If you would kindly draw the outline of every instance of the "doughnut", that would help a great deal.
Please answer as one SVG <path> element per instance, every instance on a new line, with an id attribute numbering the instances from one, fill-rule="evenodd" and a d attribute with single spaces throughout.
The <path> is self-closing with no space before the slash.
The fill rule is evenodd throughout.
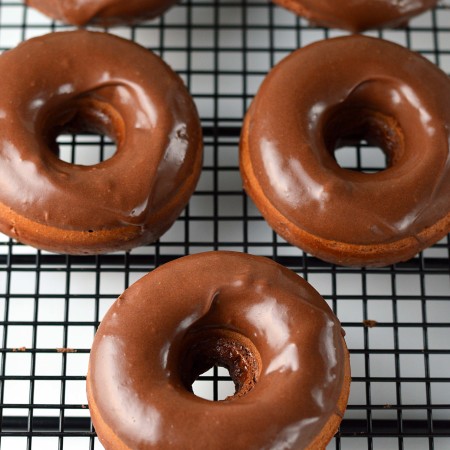
<path id="1" fill-rule="evenodd" d="M 26 4 L 38 10 L 42 13 L 54 19 L 73 25 L 81 26 L 91 23 L 103 26 L 109 26 L 123 24 L 130 24 L 145 20 L 154 18 L 160 15 L 176 3 L 176 0 L 88 0 L 25 0 Z"/>
<path id="2" fill-rule="evenodd" d="M 326 261 L 341 265 L 362 266 L 382 266 L 406 260 L 445 236 L 450 230 L 450 81 L 447 75 L 423 57 L 395 44 L 378 39 L 355 35 L 318 42 L 295 51 L 276 66 L 264 80 L 245 117 L 240 143 L 240 165 L 244 188 L 271 227 L 285 240 Z M 388 168 L 374 173 L 366 173 L 340 168 L 333 152 L 342 145 L 355 140 L 364 139 L 383 150 L 388 158 Z"/>
<path id="3" fill-rule="evenodd" d="M 438 0 L 418 0 L 414 1 L 384 0 L 274 0 L 274 2 L 319 25 L 344 29 L 356 32 L 364 31 L 370 28 L 391 27 L 397 27 L 407 24 L 409 19 L 437 5 Z"/>
<path id="4" fill-rule="evenodd" d="M 266 258 L 231 252 L 209 252 L 184 257 L 161 266 L 132 285 L 116 300 L 103 319 L 94 340 L 90 356 L 87 380 L 87 391 L 90 414 L 100 441 L 107 450 L 193 449 L 238 450 L 261 449 L 323 449 L 337 430 L 346 407 L 350 382 L 349 357 L 340 323 L 321 296 L 306 282 L 294 273 Z M 192 391 L 192 382 L 214 365 L 228 368 L 235 385 L 235 394 L 216 402 L 197 397 Z"/>
<path id="5" fill-rule="evenodd" d="M 202 153 L 201 127 L 193 101 L 178 76 L 154 54 L 131 42 L 111 35 L 80 30 L 71 32 L 58 32 L 29 40 L 0 56 L 0 71 L 2 82 L 0 88 L 0 231 L 21 242 L 41 249 L 67 254 L 93 254 L 126 249 L 154 241 L 169 228 L 185 206 L 195 187 L 201 169 Z M 59 159 L 56 136 L 64 132 L 94 132 L 110 136 L 117 143 L 117 150 L 112 157 L 98 164 L 87 166 L 67 163 Z"/>

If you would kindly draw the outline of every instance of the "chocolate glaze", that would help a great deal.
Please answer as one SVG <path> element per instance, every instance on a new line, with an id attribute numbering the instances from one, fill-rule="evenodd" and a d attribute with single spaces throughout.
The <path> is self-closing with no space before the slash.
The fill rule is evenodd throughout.
<path id="1" fill-rule="evenodd" d="M 298 14 L 303 16 L 320 25 L 339 28 L 346 29 L 356 32 L 377 27 L 393 27 L 403 25 L 412 17 L 421 13 L 426 10 L 436 6 L 439 0 L 318 0 L 274 0 L 274 1 Z"/>
<path id="2" fill-rule="evenodd" d="M 180 78 L 155 55 L 136 44 L 108 34 L 82 31 L 51 34 L 30 40 L 0 56 L 0 72 L 2 76 L 0 102 L 0 203 L 19 218 L 23 216 L 37 224 L 56 229 L 82 233 L 126 229 L 146 242 L 154 240 L 173 222 L 185 205 L 195 186 L 201 166 L 201 129 L 195 107 Z M 84 166 L 66 163 L 55 154 L 55 136 L 64 129 L 103 132 L 116 139 L 117 151 L 110 159 L 92 166 Z M 34 240 L 21 231 L 19 220 L 3 218 L 0 227 L 2 231 L 25 242 Z M 153 223 L 155 217 L 160 218 L 160 223 Z"/>
<path id="3" fill-rule="evenodd" d="M 88 23 L 92 23 L 104 26 L 109 26 L 124 23 L 132 23 L 156 17 L 163 13 L 177 1 L 175 0 L 67 0 L 24 0 L 28 5 L 37 9 L 51 18 L 71 24 L 80 26 Z"/>
<path id="4" fill-rule="evenodd" d="M 421 56 L 393 43 L 361 36 L 353 36 L 319 42 L 294 52 L 274 68 L 263 83 L 247 115 L 244 136 L 248 144 L 245 148 L 253 174 L 268 203 L 297 228 L 329 241 L 363 245 L 392 243 L 410 237 L 420 240 L 420 232 L 450 215 L 450 81 L 447 75 Z M 334 150 L 344 138 L 364 137 L 383 148 L 390 158 L 388 169 L 371 174 L 342 169 L 334 159 Z M 441 230 L 441 236 L 450 230 L 447 220 L 446 230 Z M 252 195 L 252 187 L 245 181 L 246 188 Z M 249 169 L 242 167 L 244 180 Z M 277 231 L 284 234 L 280 226 Z"/>
<path id="5" fill-rule="evenodd" d="M 100 440 L 107 449 L 207 449 L 228 450 L 324 448 L 335 432 L 345 409 L 350 383 L 348 357 L 340 324 L 325 302 L 311 286 L 291 271 L 265 258 L 230 252 L 211 252 L 182 258 L 158 268 L 126 290 L 112 306 L 101 323 L 92 347 L 87 384 L 90 411 Z M 213 402 L 197 397 L 190 392 L 190 385 L 195 378 L 214 363 L 229 367 L 238 393 L 220 402 Z"/>

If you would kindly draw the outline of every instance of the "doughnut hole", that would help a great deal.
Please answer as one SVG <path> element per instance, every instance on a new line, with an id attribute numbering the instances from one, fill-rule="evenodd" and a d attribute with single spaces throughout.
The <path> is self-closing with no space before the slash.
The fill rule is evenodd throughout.
<path id="1" fill-rule="evenodd" d="M 234 395 L 235 389 L 234 383 L 231 378 L 228 370 L 222 367 L 214 366 L 198 378 L 192 385 L 192 391 L 195 396 L 212 401 L 218 401 L 225 400 L 226 398 Z"/>
<path id="2" fill-rule="evenodd" d="M 385 170 L 394 165 L 402 156 L 404 149 L 404 137 L 400 126 L 395 118 L 378 111 L 366 108 L 347 106 L 339 106 L 330 115 L 324 126 L 324 139 L 326 148 L 340 167 L 347 170 L 353 170 L 370 174 Z"/>
<path id="3" fill-rule="evenodd" d="M 193 386 L 200 376 L 215 366 L 225 368 L 228 372 L 234 385 L 235 393 L 222 400 L 231 400 L 247 395 L 255 386 L 259 379 L 261 368 L 261 359 L 258 351 L 251 341 L 239 333 L 233 331 L 221 329 L 210 329 L 196 331 L 189 333 L 184 342 L 180 370 L 181 382 L 188 391 L 194 393 Z"/>
<path id="4" fill-rule="evenodd" d="M 44 135 L 48 149 L 60 159 L 68 163 L 87 166 L 98 164 L 113 157 L 124 138 L 125 128 L 123 118 L 109 103 L 87 96 L 69 102 L 60 110 L 49 119 L 44 127 Z"/>

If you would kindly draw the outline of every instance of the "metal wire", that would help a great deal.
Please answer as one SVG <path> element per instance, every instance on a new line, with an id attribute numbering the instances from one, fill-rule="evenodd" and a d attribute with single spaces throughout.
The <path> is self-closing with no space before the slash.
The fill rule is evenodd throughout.
<path id="1" fill-rule="evenodd" d="M 449 449 L 450 445 L 450 246 L 448 237 L 410 261 L 381 269 L 355 269 L 329 265 L 289 245 L 270 230 L 252 203 L 243 192 L 238 167 L 238 145 L 242 118 L 261 81 L 272 66 L 289 52 L 310 42 L 335 36 L 343 33 L 312 26 L 283 9 L 263 1 L 186 0 L 158 20 L 131 27 L 120 27 L 108 31 L 136 41 L 160 54 L 183 78 L 194 97 L 200 113 L 205 136 L 205 160 L 201 180 L 189 205 L 171 230 L 157 243 L 125 253 L 84 257 L 57 255 L 35 250 L 4 237 L 0 239 L 0 444 L 1 450 L 40 449 L 101 449 L 90 422 L 84 387 L 89 350 L 96 328 L 108 307 L 125 288 L 145 273 L 162 264 L 186 254 L 215 249 L 230 249 L 268 256 L 302 275 L 320 291 L 343 323 L 351 355 L 353 379 L 349 406 L 340 430 L 329 449 Z M 443 5 L 416 19 L 405 29 L 372 32 L 368 34 L 391 40 L 420 52 L 450 74 L 450 10 Z M 52 22 L 22 4 L 20 0 L 0 1 L 0 50 L 8 50 L 28 37 L 69 28 Z M 110 157 L 115 147 L 107 139 L 90 135 L 60 136 L 61 157 L 72 162 L 92 163 Z M 375 150 L 363 143 L 337 152 L 343 166 L 364 170 L 381 170 L 385 164 Z M 229 377 L 219 369 L 215 368 L 199 379 L 213 399 L 221 398 Z"/>

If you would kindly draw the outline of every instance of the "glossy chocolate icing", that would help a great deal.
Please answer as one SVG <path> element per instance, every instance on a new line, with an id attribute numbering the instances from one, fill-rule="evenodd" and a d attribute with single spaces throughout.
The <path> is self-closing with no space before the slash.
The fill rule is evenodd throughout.
<path id="1" fill-rule="evenodd" d="M 176 3 L 176 0 L 70 0 L 24 0 L 28 5 L 37 9 L 52 18 L 67 23 L 80 26 L 88 23 L 92 23 L 105 26 L 109 26 L 124 23 L 132 23 L 156 17 L 164 12 L 170 7 Z"/>
<path id="2" fill-rule="evenodd" d="M 297 228 L 329 241 L 363 245 L 392 243 L 410 237 L 420 240 L 420 233 L 450 215 L 450 81 L 447 75 L 421 56 L 395 44 L 369 37 L 353 36 L 319 42 L 294 52 L 275 67 L 264 81 L 246 117 L 246 150 L 252 171 L 268 203 Z M 383 148 L 390 158 L 389 168 L 372 174 L 343 169 L 335 162 L 334 151 L 341 139 L 364 137 Z M 244 179 L 248 170 L 242 166 Z M 246 182 L 246 189 L 251 192 L 251 186 Z M 441 236 L 450 230 L 441 230 Z M 284 235 L 280 226 L 277 231 Z"/>
<path id="3" fill-rule="evenodd" d="M 14 219 L 2 218 L 0 230 L 27 243 L 37 245 L 34 238 L 21 233 L 20 217 L 51 229 L 88 233 L 125 229 L 144 242 L 153 241 L 172 224 L 187 202 L 195 186 L 201 167 L 201 129 L 197 113 L 192 100 L 179 77 L 155 55 L 136 44 L 108 34 L 81 31 L 52 34 L 32 39 L 5 53 L 0 58 L 0 72 L 2 76 L 0 104 L 0 204 L 14 213 Z M 83 166 L 63 162 L 55 153 L 55 135 L 65 129 L 83 131 L 96 130 L 112 136 L 117 142 L 117 152 L 109 159 L 93 166 Z M 153 223 L 156 216 L 161 222 Z M 43 247 L 53 249 L 51 244 Z"/>
<path id="4" fill-rule="evenodd" d="M 312 21 L 321 25 L 346 29 L 356 32 L 377 27 L 393 27 L 403 25 L 412 17 L 419 14 L 428 9 L 435 7 L 439 0 L 273 0 L 276 2 L 300 15 L 304 16 Z"/>
<path id="5" fill-rule="evenodd" d="M 162 266 L 140 280 L 124 292 L 108 311 L 99 328 L 92 347 L 87 383 L 90 411 L 100 440 L 107 449 L 207 449 L 228 450 L 324 448 L 335 432 L 345 409 L 350 382 L 348 356 L 340 324 L 325 302 L 311 286 L 293 272 L 265 258 L 230 252 L 211 252 L 182 258 Z M 215 363 L 229 367 L 238 393 L 218 403 L 197 397 L 189 391 L 194 378 Z"/>

